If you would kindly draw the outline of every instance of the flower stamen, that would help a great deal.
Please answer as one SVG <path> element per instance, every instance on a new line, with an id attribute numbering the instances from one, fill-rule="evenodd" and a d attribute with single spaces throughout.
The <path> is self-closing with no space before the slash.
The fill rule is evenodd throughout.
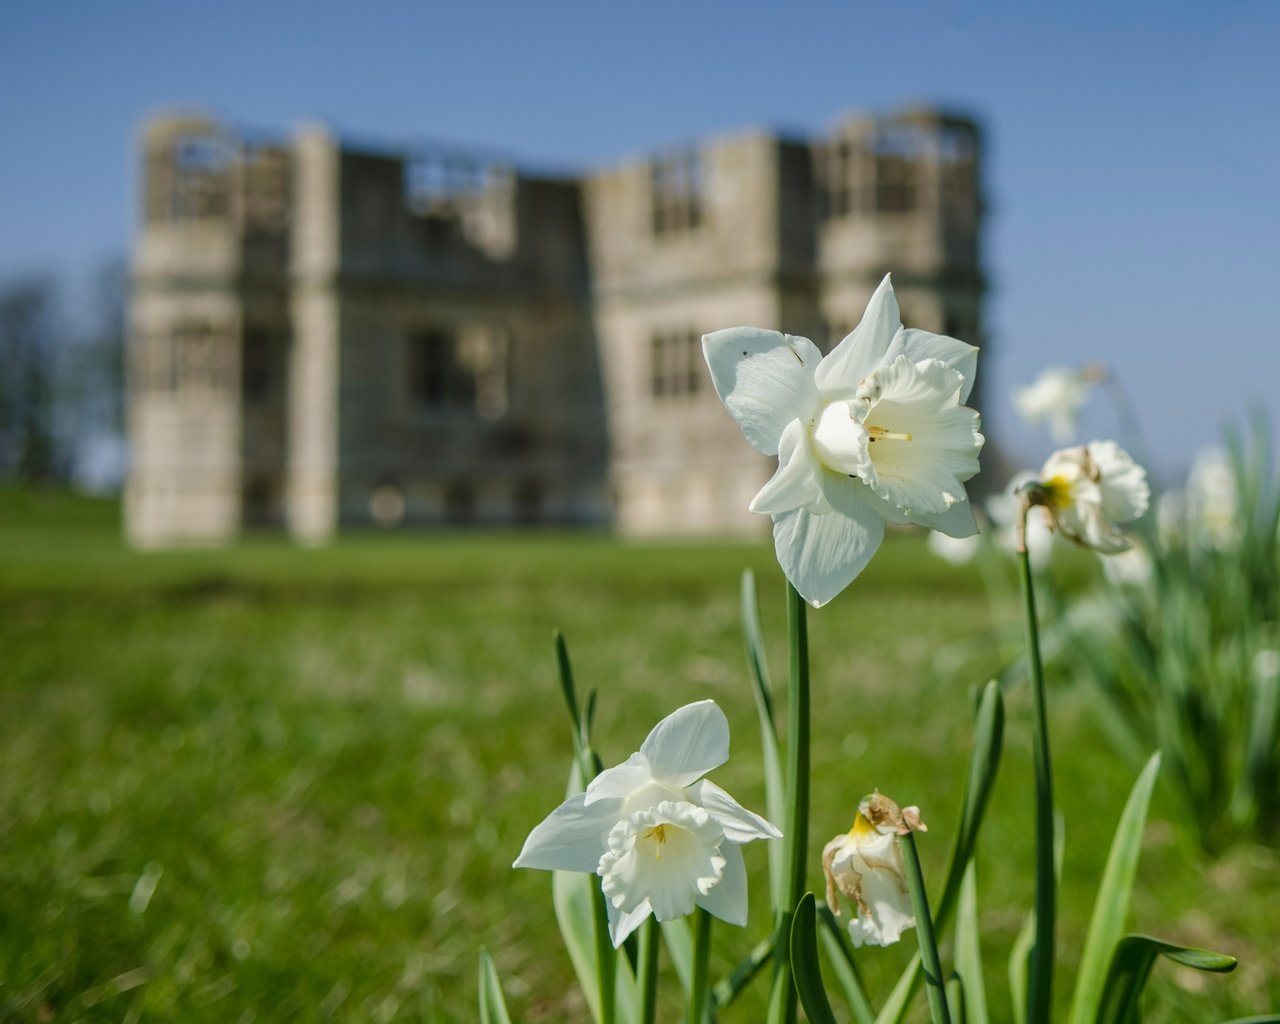
<path id="1" fill-rule="evenodd" d="M 909 441 L 913 440 L 913 435 L 909 433 L 892 432 L 883 427 L 875 426 L 867 426 L 867 430 L 869 435 L 869 442 L 874 442 L 878 440 L 892 440 Z"/>

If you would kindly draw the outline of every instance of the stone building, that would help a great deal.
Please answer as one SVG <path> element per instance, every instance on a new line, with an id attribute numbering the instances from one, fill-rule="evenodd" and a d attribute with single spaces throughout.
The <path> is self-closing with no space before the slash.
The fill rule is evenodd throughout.
<path id="1" fill-rule="evenodd" d="M 126 533 L 139 546 L 226 541 L 252 525 L 281 525 L 302 541 L 319 542 L 344 527 L 447 524 L 609 524 L 628 534 L 710 533 L 764 528 L 746 506 L 773 466 L 747 446 L 716 397 L 699 351 L 702 332 L 740 324 L 778 327 L 828 346 L 853 327 L 878 280 L 891 269 L 906 323 L 980 343 L 982 335 L 980 137 L 974 121 L 935 111 L 913 111 L 889 117 L 851 117 L 816 139 L 793 139 L 762 130 L 718 137 L 576 178 L 542 176 L 469 153 L 438 147 L 392 152 L 345 145 L 320 126 L 303 126 L 290 138 L 256 138 L 205 118 L 174 116 L 153 119 L 143 131 L 143 215 L 135 246 L 130 324 L 129 426 L 134 456 L 126 492 Z"/>

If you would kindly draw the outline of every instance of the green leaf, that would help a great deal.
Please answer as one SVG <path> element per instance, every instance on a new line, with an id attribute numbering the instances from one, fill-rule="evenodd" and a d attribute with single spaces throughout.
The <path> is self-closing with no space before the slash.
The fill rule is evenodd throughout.
<path id="1" fill-rule="evenodd" d="M 953 972 L 946 980 L 945 989 L 945 996 L 949 1007 L 950 1019 L 956 1024 L 968 1024 L 964 981 L 959 975 Z"/>
<path id="2" fill-rule="evenodd" d="M 782 827 L 784 852 L 783 882 L 785 897 L 775 917 L 779 954 L 790 945 L 794 910 L 804 895 L 808 853 L 810 798 L 811 714 L 810 671 L 807 617 L 808 604 L 789 581 L 786 586 L 789 646 L 788 706 L 785 779 L 786 793 Z M 794 1024 L 797 1016 L 797 990 L 791 979 L 789 956 L 777 955 L 775 961 L 767 1016 L 768 1024 Z"/>
<path id="3" fill-rule="evenodd" d="M 1093 1024 L 1100 1010 L 1108 966 L 1122 933 L 1141 850 L 1141 840 L 1151 796 L 1160 766 L 1161 755 L 1157 752 L 1150 759 L 1133 787 L 1123 812 L 1113 840 L 1084 945 L 1068 1020 L 1072 1024 Z"/>
<path id="4" fill-rule="evenodd" d="M 1275 677 L 1264 677 L 1255 681 L 1253 685 L 1249 732 L 1244 763 L 1231 804 L 1230 819 L 1239 827 L 1250 827 L 1257 816 L 1259 796 L 1272 781 L 1276 768 L 1276 738 L 1277 720 L 1280 715 L 1280 680 Z"/>
<path id="5" fill-rule="evenodd" d="M 815 897 L 812 892 L 808 892 L 801 898 L 793 916 L 790 940 L 790 953 L 792 977 L 806 1015 L 811 1024 L 836 1024 L 836 1019 L 827 999 L 819 965 L 816 935 Z"/>
<path id="6" fill-rule="evenodd" d="M 1026 916 L 1023 925 L 1011 949 L 1008 968 L 1013 1024 L 1027 1024 L 1027 997 L 1030 953 L 1035 939 L 1035 914 L 1031 913 Z"/>
<path id="7" fill-rule="evenodd" d="M 785 820 L 785 789 L 772 704 L 772 689 L 759 614 L 757 592 L 753 573 L 748 569 L 743 572 L 740 592 L 745 651 L 759 723 L 765 791 L 766 817 L 776 823 Z M 767 851 L 772 906 L 775 916 L 780 914 L 786 904 L 784 874 L 784 846 L 780 843 L 769 843 Z"/>
<path id="8" fill-rule="evenodd" d="M 1207 972 L 1224 973 L 1232 971 L 1236 965 L 1235 957 L 1201 949 L 1181 946 L 1145 935 L 1127 935 L 1117 944 L 1112 958 L 1095 1020 L 1096 1024 L 1136 1024 L 1139 1020 L 1139 1001 L 1150 973 L 1158 957 L 1163 956 L 1179 964 Z"/>
<path id="9" fill-rule="evenodd" d="M 486 948 L 481 947 L 479 959 L 478 994 L 479 1012 L 480 1024 L 512 1024 L 507 1010 L 495 964 Z"/>
<path id="10" fill-rule="evenodd" d="M 980 933 L 977 905 L 976 872 L 974 861 L 970 860 L 963 879 L 958 910 L 954 951 L 955 970 L 962 980 L 964 1019 L 971 1024 L 988 1024 L 989 1020 L 984 984 L 979 937 Z"/>
<path id="11" fill-rule="evenodd" d="M 819 910 L 819 917 L 823 927 L 820 934 L 830 962 L 856 1020 L 860 1024 L 873 1024 L 874 1014 L 864 988 L 854 957 L 847 931 L 837 920 L 829 908 L 822 906 Z"/>
<path id="12" fill-rule="evenodd" d="M 573 673 L 565 639 L 559 629 L 553 632 L 553 643 L 559 682 L 572 725 L 575 742 L 579 747 L 583 746 L 583 718 L 577 698 Z"/>
<path id="13" fill-rule="evenodd" d="M 933 917 L 939 933 L 945 928 L 955 907 L 966 868 L 972 855 L 994 782 L 1001 754 L 1004 718 L 1003 701 L 999 685 L 991 680 L 984 689 L 977 713 L 960 822 L 954 838 L 942 893 Z M 877 1024 L 900 1024 L 921 981 L 919 955 L 911 960 L 876 1019 Z"/>

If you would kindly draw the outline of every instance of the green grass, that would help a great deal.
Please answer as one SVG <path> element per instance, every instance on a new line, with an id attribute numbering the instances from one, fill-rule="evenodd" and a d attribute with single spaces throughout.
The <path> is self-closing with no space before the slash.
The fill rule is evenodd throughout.
<path id="1" fill-rule="evenodd" d="M 625 758 L 660 717 L 684 702 L 713 696 L 728 713 L 736 749 L 714 779 L 748 805 L 763 808 L 754 720 L 737 623 L 738 572 L 756 570 L 776 681 L 785 671 L 783 586 L 768 544 L 624 544 L 602 536 L 432 534 L 352 537 L 326 550 L 301 550 L 268 536 L 225 550 L 136 555 L 122 546 L 113 503 L 0 490 L 0 1021 L 473 1020 L 479 945 L 492 949 L 515 1018 L 536 1022 L 586 1018 L 551 913 L 549 875 L 509 869 L 527 831 L 561 799 L 570 746 L 551 659 L 551 630 L 565 630 L 581 687 L 599 689 L 598 741 L 607 762 Z M 964 648 L 993 622 L 976 576 L 932 561 L 917 538 L 896 537 L 842 598 L 810 617 L 814 671 L 812 887 L 820 888 L 819 845 L 848 826 L 858 799 L 873 787 L 921 808 L 932 829 L 920 842 L 926 870 L 936 881 L 959 803 L 973 690 L 1000 661 L 991 647 Z M 1157 797 L 1130 926 L 1242 956 L 1242 969 L 1224 980 L 1157 968 L 1180 1009 L 1151 1020 L 1213 1019 L 1279 1005 L 1280 873 L 1274 851 L 1245 847 L 1211 864 L 1174 832 Z M 1058 995 L 1065 997 L 1112 830 L 1131 781 L 1075 695 L 1058 685 L 1050 697 L 1058 796 L 1068 823 Z M 997 1007 L 1004 991 L 1004 958 L 1030 902 L 1032 858 L 1029 705 L 1017 690 L 1010 694 L 1005 760 L 983 839 L 980 888 L 989 983 Z M 763 848 L 748 848 L 755 903 L 748 929 L 716 929 L 713 969 L 723 970 L 768 930 Z M 883 995 L 910 951 L 899 947 L 861 957 L 873 991 Z M 723 1015 L 726 1021 L 758 1019 L 761 991 Z M 663 1013 L 676 1013 L 668 985 Z"/>

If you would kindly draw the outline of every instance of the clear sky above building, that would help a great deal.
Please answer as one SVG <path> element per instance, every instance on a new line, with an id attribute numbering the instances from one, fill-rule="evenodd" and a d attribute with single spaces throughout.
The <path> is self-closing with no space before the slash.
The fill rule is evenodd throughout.
<path id="1" fill-rule="evenodd" d="M 643 4 L 235 3 L 211 5 L 70 3 L 11 5 L 0 30 L 0 275 L 47 268 L 83 280 L 95 264 L 127 247 L 135 214 L 135 132 L 145 113 L 162 107 L 197 107 L 248 125 L 285 131 L 301 119 L 321 119 L 354 136 L 397 141 L 432 138 L 483 145 L 537 167 L 580 169 L 719 131 L 764 123 L 807 134 L 850 109 L 883 110 L 924 101 L 975 112 L 987 125 L 989 359 L 983 368 L 992 433 L 1029 460 L 1052 447 L 1044 434 L 1021 435 L 1006 394 L 1044 365 L 1100 359 L 1111 365 L 1132 393 L 1161 466 L 1176 470 L 1254 400 L 1280 415 L 1280 71 L 1280 3 L 1047 4 L 666 2 Z M 1085 422 L 1099 434 L 1115 429 L 1105 401 L 1095 397 Z"/>

